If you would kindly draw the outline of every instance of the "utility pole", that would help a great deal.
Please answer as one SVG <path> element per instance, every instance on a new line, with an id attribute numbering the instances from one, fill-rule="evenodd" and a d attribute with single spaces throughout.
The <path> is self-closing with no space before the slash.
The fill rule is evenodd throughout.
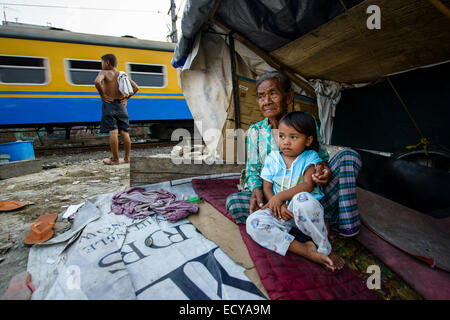
<path id="1" fill-rule="evenodd" d="M 6 11 L 6 6 L 3 6 L 3 9 L 4 21 L 5 26 L 7 24 Z"/>
<path id="2" fill-rule="evenodd" d="M 171 7 L 170 7 L 172 26 L 172 31 L 170 35 L 171 39 L 173 43 L 177 43 L 178 42 L 177 35 L 176 23 L 177 19 L 176 11 L 175 0 L 171 0 Z"/>

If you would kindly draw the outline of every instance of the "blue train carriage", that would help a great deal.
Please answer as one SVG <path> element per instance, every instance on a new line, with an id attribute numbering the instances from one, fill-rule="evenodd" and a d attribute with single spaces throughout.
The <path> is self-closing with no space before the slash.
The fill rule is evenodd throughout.
<path id="1" fill-rule="evenodd" d="M 114 53 L 118 59 L 118 70 L 125 71 L 139 85 L 140 91 L 128 103 L 128 110 L 131 123 L 155 122 L 178 122 L 178 120 L 192 120 L 192 116 L 184 98 L 179 84 L 177 72 L 170 64 L 175 45 L 171 43 L 143 40 L 127 37 L 115 37 L 75 33 L 63 30 L 40 29 L 5 25 L 0 27 L 0 128 L 17 127 L 66 127 L 84 125 L 97 125 L 101 118 L 101 100 L 94 85 L 94 80 L 101 69 L 101 56 L 107 53 Z"/>

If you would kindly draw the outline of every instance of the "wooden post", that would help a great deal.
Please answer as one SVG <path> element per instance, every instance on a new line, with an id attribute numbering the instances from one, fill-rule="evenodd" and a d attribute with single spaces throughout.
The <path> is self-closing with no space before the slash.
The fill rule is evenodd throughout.
<path id="1" fill-rule="evenodd" d="M 239 98 L 239 93 L 237 81 L 236 69 L 235 52 L 234 39 L 231 33 L 229 35 L 229 46 L 231 65 L 232 85 L 233 91 L 234 107 L 235 125 L 235 129 L 239 129 L 240 127 L 240 119 Z"/>

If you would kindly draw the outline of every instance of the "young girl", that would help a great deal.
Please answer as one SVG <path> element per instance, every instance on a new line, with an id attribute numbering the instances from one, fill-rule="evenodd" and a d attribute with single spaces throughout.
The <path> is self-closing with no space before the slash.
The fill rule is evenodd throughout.
<path id="1" fill-rule="evenodd" d="M 267 158 L 261 173 L 264 197 L 269 202 L 260 210 L 256 211 L 247 218 L 246 225 L 247 232 L 255 242 L 268 249 L 283 255 L 288 251 L 301 255 L 324 266 L 327 270 L 334 271 L 342 268 L 344 261 L 334 252 L 328 239 L 327 225 L 324 219 L 323 208 L 319 201 L 323 197 L 323 193 L 313 182 L 312 175 L 315 171 L 315 165 L 323 160 L 317 154 L 318 145 L 315 121 L 308 113 L 295 111 L 286 115 L 279 121 L 279 137 L 278 142 L 279 150 L 272 151 Z M 313 240 L 302 244 L 293 237 L 289 232 L 293 227 L 297 227 L 302 233 Z"/>

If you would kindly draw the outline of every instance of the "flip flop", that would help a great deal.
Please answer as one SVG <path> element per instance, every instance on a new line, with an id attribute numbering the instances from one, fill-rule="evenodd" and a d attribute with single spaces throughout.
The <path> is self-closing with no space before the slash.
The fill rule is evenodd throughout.
<path id="1" fill-rule="evenodd" d="M 9 284 L 8 288 L 4 295 L 3 294 L 2 300 L 30 300 L 31 297 L 35 289 L 34 285 L 31 282 L 31 275 L 27 271 L 23 271 L 23 272 L 12 277 Z"/>
<path id="2" fill-rule="evenodd" d="M 59 214 L 45 214 L 47 215 L 42 215 L 37 219 L 35 223 L 31 225 L 31 229 L 27 236 L 25 237 L 24 242 L 25 244 L 30 245 L 43 242 L 49 240 L 53 235 L 53 231 L 52 229 L 54 225 L 55 221 Z"/>
<path id="3" fill-rule="evenodd" d="M 7 201 L 0 202 L 0 212 L 7 212 L 19 209 L 29 204 L 31 204 L 27 201 L 23 201 L 21 202 L 11 201 L 7 200 Z"/>
<path id="4" fill-rule="evenodd" d="M 113 162 L 111 158 L 105 158 L 104 160 L 103 158 L 103 163 L 106 165 L 117 165 L 121 163 L 119 162 Z"/>

